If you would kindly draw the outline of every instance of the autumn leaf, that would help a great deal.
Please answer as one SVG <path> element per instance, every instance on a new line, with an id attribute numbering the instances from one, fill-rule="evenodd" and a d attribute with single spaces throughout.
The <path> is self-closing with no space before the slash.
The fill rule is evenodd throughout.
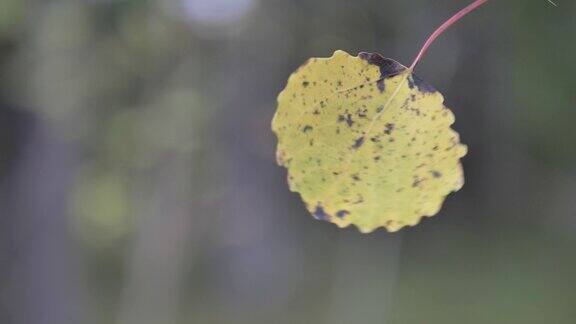
<path id="1" fill-rule="evenodd" d="M 450 128 L 454 121 L 454 115 L 443 103 L 443 96 L 431 86 L 414 75 L 411 70 L 393 60 L 371 53 L 361 53 L 355 58 L 344 51 L 336 51 L 331 58 L 312 58 L 291 75 L 285 88 L 278 97 L 278 107 L 271 126 L 278 138 L 277 159 L 279 164 L 287 168 L 290 189 L 300 194 L 308 209 L 316 219 L 332 222 L 340 227 L 355 225 L 362 232 L 370 232 L 381 226 L 391 231 L 417 224 L 423 216 L 433 216 L 438 212 L 446 196 L 462 187 L 464 181 L 460 158 L 466 154 L 467 148 L 460 143 L 458 134 Z"/>

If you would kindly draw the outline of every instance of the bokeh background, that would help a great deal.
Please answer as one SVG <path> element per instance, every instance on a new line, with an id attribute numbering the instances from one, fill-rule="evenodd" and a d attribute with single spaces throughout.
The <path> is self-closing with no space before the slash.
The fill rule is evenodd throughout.
<path id="1" fill-rule="evenodd" d="M 329 57 L 335 49 L 378 52 L 408 64 L 428 34 L 441 22 L 470 1 L 446 0 L 291 0 L 0 0 L 0 324 L 315 323 L 576 323 L 576 63 L 576 2 L 558 0 L 558 9 L 543 0 L 491 1 L 441 37 L 421 63 L 416 73 L 442 91 L 458 119 L 455 126 L 470 151 L 464 162 L 467 185 L 449 197 L 439 215 L 393 235 L 381 230 L 368 235 L 312 220 L 297 195 L 288 191 L 285 171 L 275 164 L 275 138 L 269 128 L 278 95 L 290 73 L 309 57 Z"/>

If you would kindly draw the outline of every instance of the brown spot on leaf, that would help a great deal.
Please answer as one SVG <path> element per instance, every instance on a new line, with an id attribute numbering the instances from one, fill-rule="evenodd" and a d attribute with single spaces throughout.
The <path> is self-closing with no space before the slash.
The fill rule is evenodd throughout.
<path id="1" fill-rule="evenodd" d="M 385 128 L 384 133 L 388 135 L 390 135 L 394 129 L 395 128 L 395 124 L 391 123 L 387 123 L 385 126 Z"/>
<path id="2" fill-rule="evenodd" d="M 360 148 L 363 145 L 365 138 L 364 136 L 361 137 L 355 140 L 355 142 L 352 147 L 352 148 L 356 150 Z"/>
<path id="3" fill-rule="evenodd" d="M 341 219 L 350 214 L 350 212 L 346 210 L 341 210 L 336 213 L 336 216 Z"/>
<path id="4" fill-rule="evenodd" d="M 313 215 L 316 219 L 325 221 L 329 221 L 331 217 L 330 215 L 325 212 L 321 204 L 322 203 L 318 203 L 314 212 L 313 211 Z"/>
<path id="5" fill-rule="evenodd" d="M 410 88 L 412 89 L 416 86 L 420 92 L 427 93 L 433 93 L 437 91 L 433 86 L 416 76 L 416 75 L 412 74 L 408 79 L 408 83 Z"/>
<path id="6" fill-rule="evenodd" d="M 422 178 L 418 177 L 419 176 L 414 176 L 414 181 L 413 179 L 412 187 L 417 187 L 426 179 Z"/>
<path id="7" fill-rule="evenodd" d="M 364 202 L 364 199 L 362 195 L 358 194 L 357 196 L 357 200 L 351 204 L 360 204 Z"/>
<path id="8" fill-rule="evenodd" d="M 358 57 L 366 61 L 370 64 L 377 65 L 380 69 L 380 78 L 377 82 L 377 86 L 381 93 L 385 90 L 384 79 L 397 75 L 406 69 L 403 65 L 394 60 L 387 58 L 382 57 L 379 53 L 374 53 L 362 52 L 358 54 Z"/>
<path id="9" fill-rule="evenodd" d="M 351 113 L 346 115 L 339 115 L 337 121 L 340 122 L 346 122 L 346 124 L 351 128 L 354 123 Z"/>
<path id="10" fill-rule="evenodd" d="M 435 170 L 431 170 L 433 171 L 430 171 L 433 177 L 436 178 L 440 178 L 442 175 L 439 171 Z"/>
<path id="11" fill-rule="evenodd" d="M 306 133 L 312 131 L 313 129 L 313 127 L 309 125 L 305 125 L 302 130 L 302 132 Z"/>

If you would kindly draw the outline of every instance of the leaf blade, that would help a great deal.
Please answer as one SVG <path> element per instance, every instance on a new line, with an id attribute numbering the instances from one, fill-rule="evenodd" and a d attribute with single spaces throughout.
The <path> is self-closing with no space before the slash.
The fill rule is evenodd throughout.
<path id="1" fill-rule="evenodd" d="M 362 53 L 355 58 L 342 51 L 336 51 L 332 57 L 311 59 L 290 76 L 287 86 L 278 96 L 278 108 L 271 125 L 278 138 L 277 162 L 287 168 L 290 189 L 299 193 L 314 217 L 332 222 L 343 228 L 353 223 L 362 232 L 370 232 L 379 227 L 394 231 L 408 225 L 416 225 L 422 216 L 432 216 L 438 212 L 446 195 L 461 188 L 463 181 L 463 174 L 459 159 L 466 154 L 466 147 L 459 142 L 458 134 L 449 127 L 455 121 L 452 112 L 444 106 L 442 95 L 430 86 L 416 77 L 407 68 L 392 60 L 383 58 L 377 54 Z"/>

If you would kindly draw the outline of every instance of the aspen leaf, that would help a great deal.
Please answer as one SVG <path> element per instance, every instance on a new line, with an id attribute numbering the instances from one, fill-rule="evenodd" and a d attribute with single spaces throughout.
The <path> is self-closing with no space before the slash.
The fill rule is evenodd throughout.
<path id="1" fill-rule="evenodd" d="M 460 160 L 467 152 L 466 146 L 460 143 L 458 134 L 449 126 L 454 123 L 454 114 L 443 105 L 444 97 L 431 86 L 414 75 L 411 70 L 397 62 L 372 53 L 360 53 L 356 58 L 339 49 L 329 58 L 311 58 L 290 76 L 286 88 L 278 95 L 278 107 L 272 123 L 272 128 L 278 139 L 277 162 L 288 169 L 288 181 L 290 189 L 300 194 L 308 209 L 316 219 L 329 221 L 343 228 L 353 223 L 364 234 L 382 226 L 392 232 L 418 223 L 423 216 L 433 216 L 438 212 L 446 196 L 451 192 L 459 190 L 463 184 L 463 172 Z"/>

